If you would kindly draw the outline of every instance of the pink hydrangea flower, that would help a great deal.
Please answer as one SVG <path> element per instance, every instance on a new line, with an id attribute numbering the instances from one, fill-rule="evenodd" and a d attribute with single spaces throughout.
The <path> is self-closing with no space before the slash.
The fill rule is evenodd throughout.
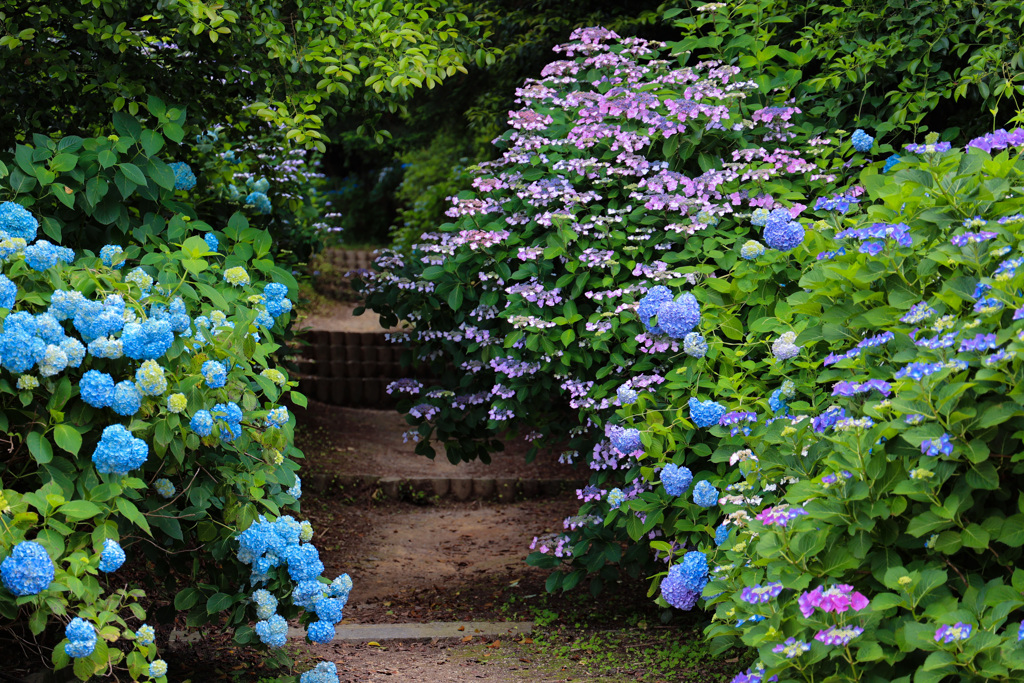
<path id="1" fill-rule="evenodd" d="M 798 599 L 798 604 L 803 616 L 809 618 L 817 607 L 824 612 L 843 613 L 847 611 L 859 611 L 868 606 L 869 601 L 863 594 L 854 591 L 852 586 L 844 584 L 830 586 L 826 589 L 820 586 L 814 590 L 803 593 Z"/>

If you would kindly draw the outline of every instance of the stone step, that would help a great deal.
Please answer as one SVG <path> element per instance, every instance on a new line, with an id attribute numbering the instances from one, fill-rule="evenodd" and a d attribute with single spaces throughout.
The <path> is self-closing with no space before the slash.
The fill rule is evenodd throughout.
<path id="1" fill-rule="evenodd" d="M 499 502 L 513 502 L 517 500 L 554 497 L 566 492 L 582 488 L 587 484 L 582 480 L 467 477 L 409 477 L 382 477 L 374 475 L 330 475 L 318 474 L 303 480 L 304 486 L 321 495 L 345 495 L 346 491 L 367 487 L 378 488 L 387 499 L 416 501 L 434 497 L 463 501 L 470 500 L 495 500 Z"/>
<path id="2" fill-rule="evenodd" d="M 449 640 L 484 637 L 491 638 L 511 638 L 521 637 L 532 632 L 533 622 L 468 622 L 440 622 L 397 624 L 341 624 L 336 627 L 336 636 L 332 642 L 357 643 L 375 642 L 380 644 L 402 642 L 434 642 L 442 640 Z M 305 640 L 306 632 L 303 628 L 289 627 L 288 638 L 296 641 Z"/>

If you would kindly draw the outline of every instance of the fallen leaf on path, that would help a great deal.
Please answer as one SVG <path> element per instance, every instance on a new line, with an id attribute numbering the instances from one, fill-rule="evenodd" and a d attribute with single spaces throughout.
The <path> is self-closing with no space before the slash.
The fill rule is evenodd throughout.
<path id="1" fill-rule="evenodd" d="M 520 644 L 532 644 L 534 643 L 533 639 L 524 637 L 520 642 Z"/>
<path id="2" fill-rule="evenodd" d="M 500 648 L 501 644 L 501 640 L 497 640 L 492 643 L 487 646 L 487 647 L 492 649 L 496 648 Z"/>
<path id="3" fill-rule="evenodd" d="M 465 626 L 460 626 L 457 630 L 459 631 L 463 631 L 465 630 Z"/>
<path id="4" fill-rule="evenodd" d="M 462 641 L 467 643 L 471 641 L 472 641 L 473 636 L 471 635 L 467 635 L 461 639 Z"/>
<path id="5" fill-rule="evenodd" d="M 375 641 L 371 641 L 366 644 L 369 646 L 379 647 L 383 647 L 381 644 Z"/>

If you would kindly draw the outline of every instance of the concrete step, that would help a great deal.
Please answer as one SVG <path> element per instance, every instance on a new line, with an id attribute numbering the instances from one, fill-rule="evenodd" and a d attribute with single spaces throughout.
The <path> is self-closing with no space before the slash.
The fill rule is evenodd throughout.
<path id="1" fill-rule="evenodd" d="M 323 496 L 343 496 L 361 488 L 374 487 L 386 499 L 417 502 L 434 497 L 461 501 L 472 500 L 495 500 L 499 502 L 512 502 L 519 500 L 554 497 L 584 487 L 586 482 L 581 480 L 468 477 L 436 477 L 430 478 L 382 477 L 374 475 L 330 475 L 319 474 L 310 476 L 302 481 L 304 486 Z"/>
<path id="2" fill-rule="evenodd" d="M 482 637 L 493 638 L 516 638 L 531 633 L 534 622 L 468 622 L 441 622 L 398 624 L 339 624 L 336 628 L 336 636 L 332 642 L 357 643 L 377 642 L 381 644 L 401 642 L 435 642 L 443 640 L 464 640 L 468 637 L 474 639 Z M 306 633 L 303 628 L 289 627 L 288 636 L 290 640 L 300 641 L 305 639 Z"/>

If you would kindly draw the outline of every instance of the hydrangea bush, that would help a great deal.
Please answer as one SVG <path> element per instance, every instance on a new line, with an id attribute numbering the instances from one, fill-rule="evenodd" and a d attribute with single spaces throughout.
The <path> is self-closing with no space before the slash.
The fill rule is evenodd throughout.
<path id="1" fill-rule="evenodd" d="M 196 218 L 194 208 L 169 193 L 191 189 L 196 180 L 185 169 L 150 158 L 149 169 L 183 178 L 180 190 L 146 184 L 163 211 L 144 220 L 160 231 L 138 230 L 122 239 L 92 252 L 54 245 L 41 237 L 53 218 L 35 211 L 49 205 L 26 178 L 19 145 L 19 168 L 6 174 L 4 193 L 18 201 L 0 202 L 0 426 L 10 445 L 0 469 L 0 610 L 6 630 L 28 629 L 35 637 L 60 624 L 65 639 L 54 646 L 52 660 L 57 669 L 71 664 L 81 680 L 113 668 L 133 678 L 166 679 L 167 665 L 157 657 L 153 628 L 145 624 L 143 584 L 159 581 L 174 594 L 174 608 L 187 612 L 190 626 L 219 617 L 236 630 L 236 641 L 282 645 L 260 626 L 305 612 L 313 640 L 327 640 L 340 617 L 351 583 L 344 575 L 331 584 L 324 580 L 310 525 L 287 514 L 302 494 L 291 417 L 284 403 L 306 404 L 275 360 L 290 314 L 296 281 L 269 258 L 271 238 L 238 213 L 217 228 Z M 55 142 L 55 150 L 81 150 L 82 164 L 102 163 L 106 138 Z M 51 154 L 42 137 L 36 150 Z"/>
<path id="2" fill-rule="evenodd" d="M 581 566 L 566 577 L 554 576 L 548 586 L 573 587 L 588 572 L 621 562 L 635 574 L 653 567 L 644 546 L 632 545 L 622 554 L 623 528 L 603 525 L 606 493 L 633 500 L 642 490 L 605 484 L 617 469 L 629 470 L 643 450 L 631 425 L 606 422 L 611 412 L 645 389 L 678 379 L 694 392 L 695 413 L 710 424 L 719 420 L 708 377 L 695 368 L 668 378 L 675 353 L 733 366 L 743 359 L 720 350 L 741 342 L 749 320 L 762 319 L 783 286 L 800 278 L 789 253 L 804 237 L 799 202 L 811 188 L 827 193 L 839 180 L 833 167 L 865 159 L 851 144 L 851 134 L 811 138 L 799 124 L 800 110 L 790 102 L 762 104 L 770 95 L 732 66 L 709 62 L 682 69 L 661 58 L 658 45 L 588 28 L 557 49 L 568 58 L 546 66 L 541 79 L 518 90 L 523 109 L 511 113 L 503 158 L 477 169 L 476 195 L 459 195 L 448 212 L 457 222 L 444 225 L 408 257 L 388 252 L 377 260 L 378 271 L 366 286 L 367 305 L 389 322 L 410 321 L 409 344 L 415 357 L 430 363 L 438 382 L 397 382 L 391 389 L 409 395 L 398 407 L 408 413 L 419 452 L 432 455 L 438 441 L 453 461 L 487 455 L 504 431 L 521 424 L 534 443 L 564 447 L 563 460 L 585 460 L 596 473 L 593 484 L 578 493 L 582 502 L 602 501 L 566 522 L 587 540 L 575 550 Z M 660 521 L 656 515 L 628 523 L 634 541 L 651 532 Z M 717 330 L 723 343 L 714 351 L 699 330 Z M 732 271 L 739 275 L 738 291 L 722 274 Z M 555 538 L 539 550 L 563 546 Z M 534 559 L 553 567 L 559 558 Z"/>
<path id="3" fill-rule="evenodd" d="M 1017 397 L 1024 308 L 1019 282 L 1024 232 L 1024 129 L 981 137 L 960 151 L 933 139 L 908 147 L 897 164 L 865 169 L 849 192 L 860 202 L 840 207 L 832 195 L 815 200 L 818 219 L 790 257 L 799 263 L 801 277 L 751 324 L 734 349 L 712 340 L 705 359 L 677 356 L 667 381 L 619 410 L 617 420 L 639 430 L 642 448 L 633 467 L 608 485 L 643 491 L 606 514 L 606 524 L 625 524 L 635 539 L 654 518 L 652 548 L 670 563 L 651 584 L 663 604 L 689 610 L 702 599 L 715 615 L 706 632 L 720 652 L 739 642 L 758 649 L 760 661 L 735 681 L 884 680 L 888 681 L 1015 680 L 1024 666 L 1021 638 L 1024 574 L 1017 566 L 1024 539 L 1024 514 L 1010 484 L 1018 476 L 1022 403 Z M 685 377 L 700 373 L 721 413 L 718 420 L 702 422 Z M 680 467 L 697 452 L 715 496 L 702 500 Z M 715 295 L 740 295 L 742 275 L 736 271 L 717 279 Z M 707 317 L 724 302 L 709 305 L 710 287 L 695 292 Z M 764 269 L 783 255 L 769 252 L 755 262 Z M 731 366 L 711 361 L 735 353 Z"/>

